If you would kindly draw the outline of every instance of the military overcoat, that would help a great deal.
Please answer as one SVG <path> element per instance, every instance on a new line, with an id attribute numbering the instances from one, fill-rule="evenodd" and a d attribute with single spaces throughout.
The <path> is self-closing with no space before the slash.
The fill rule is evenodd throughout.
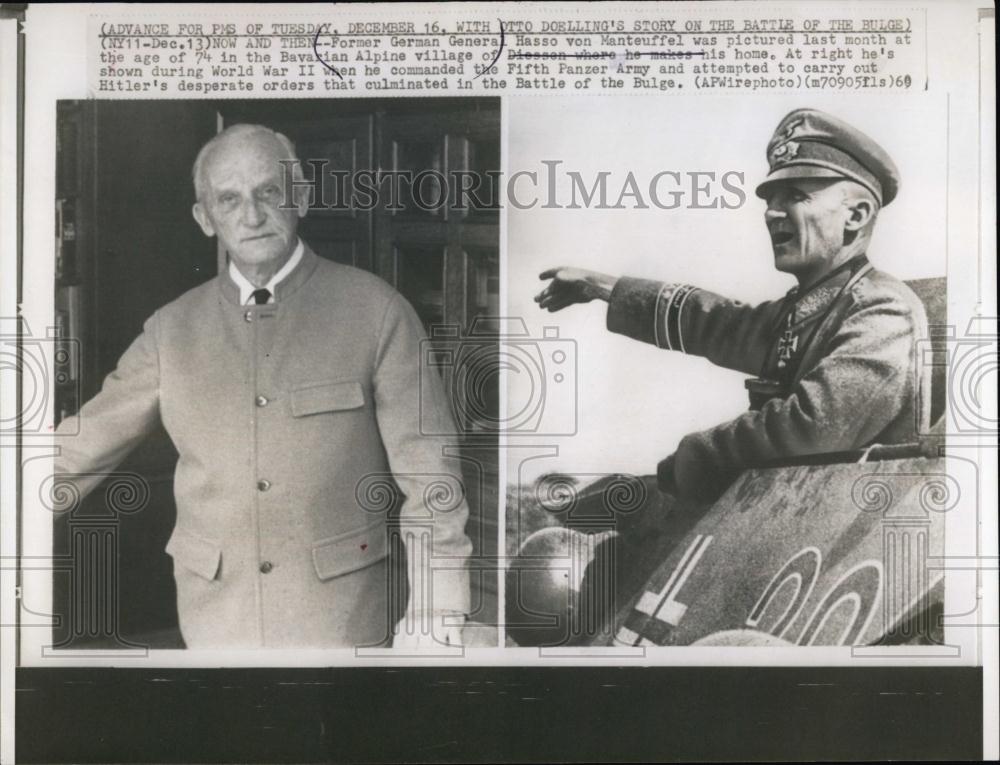
<path id="1" fill-rule="evenodd" d="M 692 286 L 625 277 L 617 281 L 610 298 L 606 324 L 610 330 L 666 349 L 702 356 L 716 364 L 773 382 L 773 394 L 757 408 L 711 429 L 684 436 L 671 458 L 660 465 L 660 480 L 681 495 L 713 499 L 747 466 L 808 455 L 849 450 L 876 444 L 912 443 L 928 427 L 930 366 L 917 363 L 918 339 L 927 337 L 926 316 L 920 299 L 902 282 L 871 267 L 862 255 L 804 293 L 794 288 L 785 298 L 752 306 Z"/>

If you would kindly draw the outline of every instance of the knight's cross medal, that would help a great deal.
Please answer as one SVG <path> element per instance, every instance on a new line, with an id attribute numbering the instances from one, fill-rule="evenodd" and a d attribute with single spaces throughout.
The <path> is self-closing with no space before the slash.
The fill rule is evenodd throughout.
<path id="1" fill-rule="evenodd" d="M 793 333 L 791 327 L 793 315 L 789 314 L 788 321 L 789 326 L 780 337 L 778 345 L 778 368 L 784 368 L 791 359 L 797 349 L 798 343 L 798 335 Z"/>

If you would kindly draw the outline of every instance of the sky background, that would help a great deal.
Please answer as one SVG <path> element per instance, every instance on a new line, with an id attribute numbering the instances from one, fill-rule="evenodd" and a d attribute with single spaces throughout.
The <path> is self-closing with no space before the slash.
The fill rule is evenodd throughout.
<path id="1" fill-rule="evenodd" d="M 622 275 L 686 282 L 750 303 L 782 297 L 795 280 L 775 271 L 763 217 L 764 205 L 752 192 L 766 173 L 765 146 L 784 114 L 800 106 L 826 110 L 861 129 L 884 146 L 898 164 L 902 180 L 899 197 L 881 213 L 869 255 L 875 266 L 904 279 L 946 275 L 946 114 L 944 98 L 910 95 L 904 99 L 879 95 L 804 98 L 800 95 L 559 97 L 509 99 L 506 157 L 507 177 L 518 170 L 545 171 L 542 160 L 563 160 L 560 171 L 576 170 L 589 185 L 600 171 L 609 171 L 609 204 L 613 204 L 630 169 L 645 194 L 649 181 L 658 171 L 743 171 L 747 201 L 738 209 L 617 210 L 507 209 L 507 315 L 523 318 L 533 339 L 543 337 L 545 327 L 556 327 L 561 341 L 541 341 L 539 349 L 556 349 L 574 342 L 578 365 L 574 393 L 568 377 L 556 384 L 551 350 L 544 354 L 546 383 L 542 431 L 550 421 L 563 427 L 577 412 L 575 436 L 525 439 L 533 444 L 558 447 L 555 455 L 508 467 L 508 481 L 527 480 L 547 472 L 650 474 L 686 433 L 711 427 L 748 409 L 743 375 L 715 367 L 704 359 L 661 350 L 606 331 L 606 303 L 573 306 L 553 315 L 539 310 L 532 299 L 543 285 L 536 276 L 548 267 L 573 266 Z M 508 377 L 508 411 L 516 411 L 538 393 L 528 375 L 512 369 Z M 561 198 L 569 199 L 570 181 L 563 173 L 557 190 Z M 519 198 L 529 197 L 527 182 L 518 184 Z"/>

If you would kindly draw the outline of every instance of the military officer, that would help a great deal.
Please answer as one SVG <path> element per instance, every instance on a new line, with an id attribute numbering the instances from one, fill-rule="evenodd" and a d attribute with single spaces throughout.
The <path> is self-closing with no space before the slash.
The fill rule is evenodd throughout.
<path id="1" fill-rule="evenodd" d="M 387 579 L 387 508 L 372 500 L 389 490 L 390 475 L 404 495 L 399 524 L 407 544 L 411 597 L 393 644 L 418 648 L 435 640 L 460 644 L 462 623 L 469 608 L 467 514 L 458 466 L 444 456 L 446 441 L 421 434 L 452 432 L 450 408 L 436 372 L 421 366 L 422 325 L 410 305 L 384 281 L 366 272 L 321 259 L 296 234 L 308 206 L 304 193 L 283 204 L 283 160 L 297 161 L 289 139 L 262 126 L 233 125 L 208 142 L 195 161 L 195 219 L 206 235 L 217 237 L 228 254 L 229 265 L 211 280 L 156 311 L 95 396 L 79 411 L 79 427 L 67 420 L 58 428 L 56 472 L 83 496 L 161 421 L 180 453 L 174 482 L 178 519 L 166 549 L 173 558 L 180 629 L 188 648 L 349 647 L 382 644 L 391 633 L 388 615 L 396 611 Z"/>
<path id="2" fill-rule="evenodd" d="M 771 238 L 775 269 L 794 275 L 798 283 L 784 298 L 752 307 L 690 285 L 613 276 L 574 268 L 550 268 L 539 277 L 552 280 L 534 299 L 549 312 L 596 299 L 608 301 L 607 329 L 665 349 L 700 355 L 721 366 L 754 375 L 747 383 L 751 409 L 736 419 L 682 438 L 675 452 L 659 464 L 657 473 L 661 488 L 676 495 L 712 500 L 747 466 L 808 455 L 914 441 L 929 417 L 929 381 L 917 372 L 915 340 L 926 335 L 926 319 L 921 302 L 904 283 L 874 268 L 866 256 L 878 213 L 896 197 L 900 184 L 898 171 L 889 155 L 867 135 L 833 116 L 813 109 L 798 109 L 782 119 L 766 148 L 770 171 L 755 193 L 766 202 L 764 219 Z"/>

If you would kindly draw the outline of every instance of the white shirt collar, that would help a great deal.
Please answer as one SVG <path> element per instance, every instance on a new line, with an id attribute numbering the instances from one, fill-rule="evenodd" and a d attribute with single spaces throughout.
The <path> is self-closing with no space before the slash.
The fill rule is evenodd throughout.
<path id="1" fill-rule="evenodd" d="M 268 303 L 274 303 L 275 286 L 289 275 L 303 257 L 304 247 L 300 238 L 293 254 L 280 270 L 274 275 L 264 287 L 270 291 L 271 295 Z M 229 275 L 240 290 L 240 304 L 247 304 L 252 298 L 253 293 L 257 288 L 238 269 L 231 258 L 229 264 Z"/>

